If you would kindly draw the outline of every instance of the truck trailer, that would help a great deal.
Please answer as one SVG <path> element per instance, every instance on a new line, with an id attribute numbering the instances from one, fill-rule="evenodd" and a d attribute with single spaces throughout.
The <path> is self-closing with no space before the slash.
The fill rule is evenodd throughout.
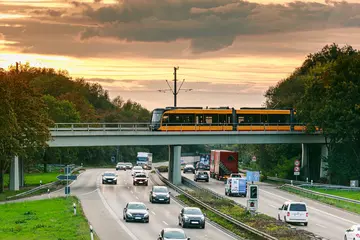
<path id="1" fill-rule="evenodd" d="M 143 167 L 143 169 L 152 169 L 152 153 L 142 152 L 138 152 L 137 155 L 137 159 L 136 164 Z"/>
<path id="2" fill-rule="evenodd" d="M 211 150 L 210 163 L 210 177 L 213 178 L 220 180 L 224 180 L 230 177 L 230 174 L 234 173 L 238 173 L 238 152 L 231 151 L 225 150 Z"/>

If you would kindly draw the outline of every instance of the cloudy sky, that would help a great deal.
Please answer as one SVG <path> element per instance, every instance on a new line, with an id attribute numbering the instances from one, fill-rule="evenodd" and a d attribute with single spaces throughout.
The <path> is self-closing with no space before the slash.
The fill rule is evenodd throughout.
<path id="1" fill-rule="evenodd" d="M 24 62 L 29 61 L 31 65 L 67 69 L 72 77 L 83 77 L 89 81 L 98 82 L 109 91 L 111 98 L 119 95 L 126 99 L 131 98 L 149 109 L 173 105 L 173 98 L 170 91 L 161 92 L 157 90 L 169 89 L 166 80 L 172 85 L 174 67 L 178 67 L 178 80 L 186 79 L 178 96 L 178 106 L 232 106 L 236 107 L 249 106 L 260 107 L 264 101 L 263 94 L 268 88 L 287 76 L 300 65 L 308 54 L 320 50 L 323 46 L 334 42 L 340 45 L 348 44 L 360 50 L 360 0 L 354 0 L 343 2 L 316 0 L 309 1 L 263 0 L 244 1 L 238 0 L 94 0 L 90 1 L 54 0 L 0 0 L 0 66 L 5 68 L 17 61 Z"/>

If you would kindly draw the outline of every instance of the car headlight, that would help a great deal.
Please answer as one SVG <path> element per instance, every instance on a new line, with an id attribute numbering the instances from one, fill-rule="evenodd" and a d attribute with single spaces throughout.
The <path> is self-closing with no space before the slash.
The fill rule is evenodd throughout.
<path id="1" fill-rule="evenodd" d="M 184 216 L 184 219 L 187 220 L 189 219 L 188 216 Z"/>
<path id="2" fill-rule="evenodd" d="M 149 214 L 147 213 L 145 213 L 144 216 L 145 217 L 149 216 Z"/>
<path id="3" fill-rule="evenodd" d="M 152 196 L 155 197 L 156 197 L 156 194 L 153 193 Z"/>
<path id="4" fill-rule="evenodd" d="M 201 216 L 201 220 L 204 221 L 205 219 L 205 217 L 203 216 Z"/>
<path id="5" fill-rule="evenodd" d="M 166 197 L 170 197 L 169 193 L 168 195 L 167 193 Z"/>
<path id="6" fill-rule="evenodd" d="M 106 178 L 104 177 L 101 179 L 106 180 Z"/>
<path id="7" fill-rule="evenodd" d="M 117 180 L 117 178 L 112 179 L 115 180 Z"/>
<path id="8" fill-rule="evenodd" d="M 127 216 L 132 217 L 132 214 L 127 212 L 127 214 L 126 212 Z"/>

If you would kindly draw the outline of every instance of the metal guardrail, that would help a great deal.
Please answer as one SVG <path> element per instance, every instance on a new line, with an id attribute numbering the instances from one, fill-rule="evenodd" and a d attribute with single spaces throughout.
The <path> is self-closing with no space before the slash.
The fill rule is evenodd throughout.
<path id="1" fill-rule="evenodd" d="M 302 188 L 303 187 L 300 187 L 288 184 L 284 184 L 283 186 L 286 186 L 302 192 L 308 193 L 314 195 L 315 195 L 332 199 L 337 200 L 345 201 L 351 203 L 360 204 L 360 201 L 351 199 L 338 196 L 322 193 L 321 193 L 314 191 Z"/>
<path id="2" fill-rule="evenodd" d="M 49 183 L 33 188 L 28 191 L 20 193 L 19 194 L 7 197 L 6 200 L 10 200 L 15 198 L 28 195 L 38 191 L 42 189 L 45 189 L 53 186 L 58 184 L 63 181 L 67 181 L 65 180 L 59 180 Z M 83 169 L 83 167 L 77 167 L 79 168 L 74 168 L 71 172 L 71 174 L 79 170 Z"/>
<path id="3" fill-rule="evenodd" d="M 51 131 L 114 131 L 150 131 L 150 123 L 55 123 L 54 127 L 50 128 Z M 240 124 L 237 126 L 250 126 L 250 129 L 245 131 L 253 131 L 260 132 L 258 131 L 273 132 L 301 132 L 305 133 L 305 130 L 303 129 L 299 131 L 290 131 L 278 130 L 282 128 L 281 127 L 290 125 L 290 123 L 285 123 L 281 124 L 277 123 L 252 123 L 248 124 Z M 228 128 L 234 125 L 230 123 L 221 124 L 223 123 L 198 123 L 194 124 L 190 123 L 177 123 L 175 124 L 163 124 L 163 127 L 165 127 L 165 131 L 167 131 L 167 127 L 180 126 L 180 131 L 184 130 L 185 132 L 187 126 L 195 126 L 195 131 L 206 131 L 202 127 L 216 127 L 214 126 L 222 127 L 222 129 L 216 131 L 229 131 Z M 273 130 L 267 130 L 267 127 L 277 127 Z M 303 124 L 296 124 L 296 126 L 306 126 Z M 263 127 L 263 130 L 259 129 L 259 127 Z M 211 132 L 211 129 L 207 130 Z M 234 131 L 239 131 L 238 129 Z M 200 126 L 202 129 L 200 130 Z"/>
<path id="4" fill-rule="evenodd" d="M 297 181 L 293 180 L 285 179 L 274 177 L 267 177 L 267 179 L 274 181 L 286 183 L 291 184 L 291 183 L 294 184 L 301 186 L 310 187 L 316 187 L 328 189 L 343 189 L 347 190 L 360 191 L 360 187 L 352 187 L 340 185 L 336 185 L 319 183 L 312 183 L 304 181 Z"/>
<path id="5" fill-rule="evenodd" d="M 225 214 L 206 204 L 202 202 L 198 199 L 194 197 L 175 185 L 171 183 L 156 169 L 155 171 L 158 176 L 159 176 L 160 180 L 178 192 L 184 195 L 199 205 L 212 212 L 225 219 L 235 225 L 249 232 L 265 239 L 273 240 L 277 240 L 277 238 L 271 236 L 258 230 L 247 225 Z"/>

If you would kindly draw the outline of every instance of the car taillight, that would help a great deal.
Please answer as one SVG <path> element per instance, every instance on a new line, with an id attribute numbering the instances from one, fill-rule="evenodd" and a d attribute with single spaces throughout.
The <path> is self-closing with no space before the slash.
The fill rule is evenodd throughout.
<path id="1" fill-rule="evenodd" d="M 289 217 L 290 216 L 290 212 L 287 212 L 287 216 Z"/>
<path id="2" fill-rule="evenodd" d="M 308 213 L 306 213 L 306 217 L 308 217 Z"/>
<path id="3" fill-rule="evenodd" d="M 356 238 L 360 238 L 360 234 L 356 234 Z"/>

